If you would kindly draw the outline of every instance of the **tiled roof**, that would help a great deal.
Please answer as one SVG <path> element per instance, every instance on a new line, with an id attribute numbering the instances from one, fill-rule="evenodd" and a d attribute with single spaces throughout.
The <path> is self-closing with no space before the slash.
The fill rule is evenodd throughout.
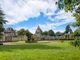
<path id="1" fill-rule="evenodd" d="M 35 34 L 41 34 L 42 32 L 41 28 L 38 26 L 36 31 Z"/>
<path id="2" fill-rule="evenodd" d="M 8 28 L 4 30 L 4 34 L 6 32 L 14 32 L 14 29 L 12 28 Z"/>

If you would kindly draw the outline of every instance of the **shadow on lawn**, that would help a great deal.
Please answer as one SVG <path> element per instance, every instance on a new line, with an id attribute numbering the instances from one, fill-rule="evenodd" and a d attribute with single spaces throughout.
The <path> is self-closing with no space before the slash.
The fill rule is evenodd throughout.
<path id="1" fill-rule="evenodd" d="M 62 47 L 52 46 L 45 45 L 41 44 L 29 44 L 25 45 L 6 45 L 0 46 L 0 51 L 6 51 L 10 52 L 20 49 L 18 50 L 22 50 L 27 49 L 25 50 L 30 49 L 38 49 L 43 50 L 47 49 L 45 50 L 50 49 L 64 49 Z"/>

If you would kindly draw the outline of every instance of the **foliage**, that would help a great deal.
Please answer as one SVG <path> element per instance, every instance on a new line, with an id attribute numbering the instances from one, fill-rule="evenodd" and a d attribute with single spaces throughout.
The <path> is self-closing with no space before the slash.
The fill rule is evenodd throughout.
<path id="1" fill-rule="evenodd" d="M 76 18 L 76 22 L 72 25 L 75 27 L 79 27 L 80 25 L 80 13 L 78 16 L 78 13 L 75 13 L 74 15 Z"/>
<path id="2" fill-rule="evenodd" d="M 56 34 L 54 35 L 58 36 L 62 36 L 64 34 L 60 32 L 56 32 Z"/>
<path id="3" fill-rule="evenodd" d="M 80 30 L 78 29 L 74 31 L 74 35 L 76 36 L 80 36 Z"/>
<path id="4" fill-rule="evenodd" d="M 48 35 L 48 33 L 49 32 L 45 31 L 41 34 L 44 35 Z"/>
<path id="5" fill-rule="evenodd" d="M 4 26 L 3 25 L 8 21 L 4 20 L 4 14 L 2 10 L 0 8 L 0 38 L 1 38 L 3 34 L 2 33 L 4 30 Z"/>
<path id="6" fill-rule="evenodd" d="M 73 42 L 71 42 L 72 45 L 76 47 L 79 47 L 80 45 L 80 39 L 76 38 Z"/>
<path id="7" fill-rule="evenodd" d="M 67 33 L 72 33 L 72 28 L 71 30 L 70 25 L 67 25 L 64 33 L 66 34 Z"/>
<path id="8" fill-rule="evenodd" d="M 55 36 L 55 34 L 53 30 L 49 30 L 48 33 L 49 36 Z"/>
<path id="9" fill-rule="evenodd" d="M 27 30 L 26 31 L 26 35 L 28 38 L 28 42 L 30 42 L 31 38 L 31 37 L 33 34 Z"/>
<path id="10" fill-rule="evenodd" d="M 21 29 L 17 32 L 18 34 L 19 35 L 26 35 L 26 30 L 25 29 Z"/>
<path id="11" fill-rule="evenodd" d="M 59 5 L 57 6 L 61 9 L 64 9 L 66 12 L 71 11 L 72 12 L 76 12 L 72 14 L 74 15 L 72 16 L 76 17 L 76 22 L 73 24 L 76 26 L 80 26 L 80 0 L 59 0 L 57 4 Z"/>
<path id="12" fill-rule="evenodd" d="M 29 42 L 31 39 L 32 33 L 27 30 L 23 29 L 21 29 L 18 31 L 18 35 L 22 36 L 26 35 Z"/>

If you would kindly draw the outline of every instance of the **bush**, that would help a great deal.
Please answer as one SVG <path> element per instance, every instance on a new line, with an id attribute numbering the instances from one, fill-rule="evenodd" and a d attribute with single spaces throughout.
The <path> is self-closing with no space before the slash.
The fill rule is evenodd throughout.
<path id="1" fill-rule="evenodd" d="M 80 36 L 80 30 L 78 29 L 74 31 L 74 36 Z"/>
<path id="2" fill-rule="evenodd" d="M 25 41 L 25 43 L 37 43 L 37 41 Z"/>
<path id="3" fill-rule="evenodd" d="M 79 47 L 80 45 L 80 39 L 76 38 L 75 40 L 71 42 L 71 45 L 76 46 L 74 47 Z"/>

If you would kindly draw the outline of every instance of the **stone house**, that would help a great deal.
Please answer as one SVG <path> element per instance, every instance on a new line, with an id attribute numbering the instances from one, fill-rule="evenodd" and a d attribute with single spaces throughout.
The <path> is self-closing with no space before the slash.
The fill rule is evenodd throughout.
<path id="1" fill-rule="evenodd" d="M 42 38 L 42 31 L 40 27 L 38 26 L 34 35 L 32 36 L 34 40 L 41 40 Z"/>
<path id="2" fill-rule="evenodd" d="M 16 37 L 17 35 L 16 31 L 12 28 L 6 28 L 3 33 L 3 41 L 4 41 L 8 42 L 13 40 L 13 37 Z"/>
<path id="3" fill-rule="evenodd" d="M 73 35 L 69 33 L 68 35 L 56 36 L 47 36 L 49 35 L 45 36 L 47 35 L 42 35 L 42 31 L 40 27 L 38 26 L 34 35 L 33 36 L 34 40 L 50 40 L 63 39 L 74 39 Z"/>

